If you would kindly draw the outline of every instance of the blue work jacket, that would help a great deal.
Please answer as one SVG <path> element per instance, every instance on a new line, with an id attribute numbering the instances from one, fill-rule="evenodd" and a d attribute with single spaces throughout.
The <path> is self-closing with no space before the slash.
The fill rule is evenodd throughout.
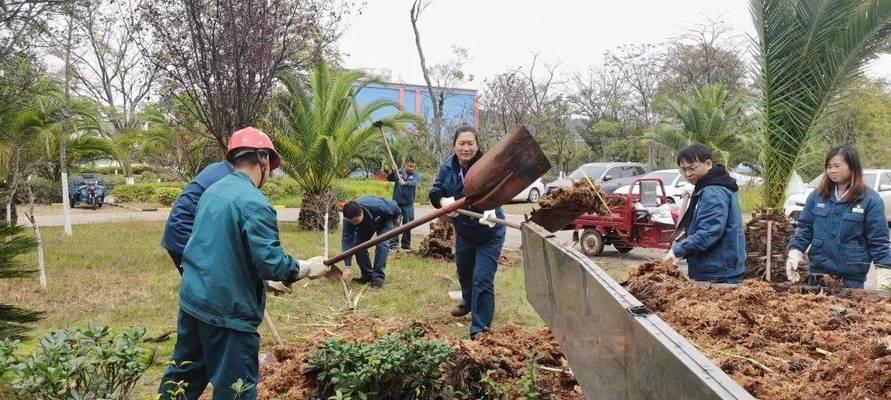
<path id="1" fill-rule="evenodd" d="M 228 161 L 220 161 L 209 165 L 190 181 L 177 198 L 172 207 L 166 223 L 161 242 L 162 247 L 174 253 L 182 254 L 192 232 L 198 202 L 205 190 L 215 183 L 233 172 L 233 167 Z"/>
<path id="2" fill-rule="evenodd" d="M 864 195 L 853 203 L 836 201 L 834 194 L 823 198 L 816 190 L 810 194 L 800 215 L 794 238 L 790 243 L 790 248 L 804 252 L 811 246 L 808 252 L 811 272 L 836 275 L 863 283 L 872 261 L 884 268 L 891 266 L 891 245 L 883 200 L 875 191 L 868 188 Z"/>

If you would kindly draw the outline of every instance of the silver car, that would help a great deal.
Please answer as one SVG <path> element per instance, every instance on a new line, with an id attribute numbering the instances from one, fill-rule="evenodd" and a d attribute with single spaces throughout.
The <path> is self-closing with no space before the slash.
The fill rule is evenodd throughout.
<path id="1" fill-rule="evenodd" d="M 649 172 L 647 166 L 641 163 L 619 162 L 601 162 L 599 163 L 589 163 L 583 165 L 564 178 L 553 181 L 547 185 L 546 192 L 549 193 L 559 187 L 570 187 L 575 181 L 583 180 L 586 174 L 592 180 L 599 185 L 604 192 L 611 193 L 620 187 L 630 185 L 635 180 L 645 175 Z"/>

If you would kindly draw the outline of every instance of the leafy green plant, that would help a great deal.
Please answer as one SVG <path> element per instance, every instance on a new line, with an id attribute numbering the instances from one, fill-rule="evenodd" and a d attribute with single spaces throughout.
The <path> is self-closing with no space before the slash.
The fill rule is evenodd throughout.
<path id="1" fill-rule="evenodd" d="M 145 333 L 144 329 L 129 329 L 116 336 L 109 327 L 91 326 L 84 328 L 49 332 L 41 338 L 36 349 L 29 355 L 22 357 L 15 354 L 20 341 L 3 340 L 0 344 L 0 374 L 9 374 L 11 388 L 19 395 L 40 400 L 97 399 L 115 400 L 128 398 L 138 380 L 149 366 L 148 351 L 137 346 Z"/>
<path id="2" fill-rule="evenodd" d="M 112 189 L 111 193 L 115 198 L 118 203 L 135 202 L 142 202 L 166 200 L 172 195 L 174 200 L 184 186 L 182 183 L 174 182 L 166 182 L 162 183 L 142 183 L 131 185 L 120 185 Z M 160 200 L 157 196 L 161 190 L 166 192 Z M 172 194 L 173 190 L 167 190 L 172 189 L 176 190 L 176 195 Z"/>
<path id="3" fill-rule="evenodd" d="M 179 195 L 182 190 L 176 187 L 160 187 L 155 189 L 151 199 L 152 200 L 163 205 L 170 206 L 177 199 Z"/>
<path id="4" fill-rule="evenodd" d="M 451 358 L 451 350 L 448 345 L 442 342 L 422 339 L 423 331 L 415 328 L 409 330 L 385 336 L 370 344 L 350 343 L 339 340 L 329 340 L 322 347 L 311 353 L 308 359 L 309 368 L 308 373 L 318 381 L 321 395 L 334 399 L 426 399 L 440 387 L 440 366 Z"/>
<path id="5" fill-rule="evenodd" d="M 0 249 L 0 279 L 21 278 L 31 276 L 35 271 L 25 264 L 20 256 L 31 253 L 37 246 L 36 242 L 30 237 L 25 236 L 21 227 L 10 224 L 6 222 L 1 222 L 0 228 Z M 29 324 L 37 321 L 43 318 L 43 313 L 26 310 L 10 304 L 0 303 L 0 339 L 21 339 L 30 328 Z M 0 376 L 2 376 L 2 364 L 0 364 Z"/>
<path id="6" fill-rule="evenodd" d="M 500 382 L 494 377 L 504 371 L 496 370 L 489 370 L 480 380 L 489 392 L 487 398 L 510 400 L 540 400 L 544 398 L 536 386 L 538 363 L 536 357 L 529 357 L 527 365 L 520 379 L 513 382 Z"/>

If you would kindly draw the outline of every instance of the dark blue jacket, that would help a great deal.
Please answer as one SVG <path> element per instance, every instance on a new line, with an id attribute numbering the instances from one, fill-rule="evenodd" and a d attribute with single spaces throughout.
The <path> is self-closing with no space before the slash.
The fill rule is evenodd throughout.
<path id="1" fill-rule="evenodd" d="M 805 252 L 810 245 L 809 255 L 811 272 L 831 274 L 858 281 L 864 281 L 871 262 L 884 266 L 891 266 L 891 248 L 884 204 L 879 195 L 869 188 L 863 197 L 853 203 L 838 202 L 832 194 L 825 199 L 816 190 L 810 194 L 798 220 L 798 225 L 794 238 L 790 243 L 790 248 Z"/>
<path id="2" fill-rule="evenodd" d="M 674 244 L 673 251 L 676 256 L 687 259 L 689 276 L 692 280 L 703 281 L 723 281 L 727 283 L 735 283 L 740 280 L 745 269 L 745 239 L 740 206 L 737 193 L 723 186 L 713 185 L 702 188 L 693 195 L 699 197 L 692 212 L 692 217 L 686 228 L 686 238 Z"/>
<path id="3" fill-rule="evenodd" d="M 186 186 L 172 206 L 161 241 L 161 247 L 175 253 L 182 254 L 192 232 L 198 202 L 205 190 L 215 183 L 233 172 L 233 166 L 225 160 L 208 165 Z"/>
<path id="4" fill-rule="evenodd" d="M 355 200 L 362 209 L 364 215 L 362 223 L 357 226 L 352 224 L 344 218 L 342 232 L 342 250 L 345 251 L 369 239 L 381 228 L 388 222 L 392 222 L 401 215 L 401 209 L 394 201 L 374 196 L 367 196 Z M 352 262 L 352 256 L 344 260 L 345 266 L 351 266 Z"/>
<path id="5" fill-rule="evenodd" d="M 210 325 L 251 333 L 255 332 L 263 317 L 266 299 L 266 280 L 295 282 L 299 271 L 299 262 L 285 252 L 280 241 L 275 209 L 245 173 L 239 171 L 228 175 L 206 190 L 199 202 L 193 234 L 186 247 L 182 266 L 184 270 L 179 295 L 180 310 Z"/>
<path id="6" fill-rule="evenodd" d="M 440 199 L 447 197 L 453 197 L 457 200 L 464 197 L 463 191 L 464 185 L 460 176 L 461 168 L 458 161 L 457 156 L 453 155 L 442 163 L 437 177 L 432 186 L 429 196 L 432 205 L 437 208 L 440 208 Z M 463 215 L 452 218 L 452 222 L 455 227 L 457 233 L 469 233 L 486 236 L 499 234 L 504 235 L 505 230 L 504 226 L 499 224 L 492 228 L 479 224 L 477 219 L 468 217 Z M 497 217 L 503 219 L 505 214 L 500 207 L 495 210 Z M 471 166 L 483 155 L 479 152 L 471 162 Z M 464 208 L 478 212 L 483 212 L 470 206 L 465 206 Z"/>
<path id="7" fill-rule="evenodd" d="M 421 177 L 419 173 L 415 171 L 411 174 L 408 174 L 404 171 L 398 171 L 405 183 L 404 185 L 400 185 L 395 172 L 391 172 L 388 176 L 389 181 L 395 182 L 392 197 L 395 202 L 400 206 L 408 206 L 414 204 L 416 196 L 416 190 L 420 183 Z"/>

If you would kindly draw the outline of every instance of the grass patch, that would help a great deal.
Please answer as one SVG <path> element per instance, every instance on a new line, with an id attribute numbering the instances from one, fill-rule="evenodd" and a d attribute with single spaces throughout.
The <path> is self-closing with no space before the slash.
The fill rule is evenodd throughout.
<path id="1" fill-rule="evenodd" d="M 752 214 L 750 213 L 762 205 L 762 196 L 761 198 L 762 190 L 761 186 L 744 185 L 740 187 L 738 194 L 740 203 L 741 211 L 744 215 Z"/>
<path id="2" fill-rule="evenodd" d="M 130 326 L 147 328 L 147 338 L 176 327 L 179 276 L 166 253 L 158 244 L 163 228 L 162 222 L 120 224 L 80 225 L 71 239 L 63 239 L 60 228 L 43 228 L 49 286 L 46 292 L 40 291 L 37 278 L 0 280 L 1 301 L 32 309 L 47 311 L 47 318 L 37 324 L 31 337 L 37 338 L 49 330 L 85 325 L 91 322 L 110 325 L 118 332 Z M 448 333 L 460 339 L 467 336 L 469 328 L 469 319 L 454 320 L 448 313 L 454 304 L 446 292 L 458 289 L 454 264 L 401 254 L 391 257 L 387 271 L 387 287 L 382 290 L 366 289 L 359 300 L 358 316 L 398 319 L 405 322 L 420 321 L 448 324 Z M 340 286 L 323 281 L 300 281 L 294 285 L 294 294 L 267 300 L 267 306 L 283 339 L 288 342 L 299 342 L 318 332 L 320 324 L 337 320 L 346 310 Z M 530 327 L 539 327 L 543 323 L 525 299 L 522 268 L 501 268 L 496 276 L 496 327 L 509 323 Z M 321 254 L 322 233 L 300 231 L 295 223 L 280 224 L 283 244 L 297 258 L 306 258 Z M 136 388 L 140 399 L 151 398 L 159 383 L 165 362 L 170 360 L 174 339 L 163 343 L 144 346 L 156 352 L 152 366 Z M 273 343 L 266 326 L 260 326 L 264 349 Z M 339 249 L 339 231 L 329 237 L 333 252 Z M 33 350 L 35 338 L 22 347 Z M 36 264 L 36 256 L 30 256 L 29 263 Z M 353 286 L 354 297 L 359 291 L 359 287 Z"/>

